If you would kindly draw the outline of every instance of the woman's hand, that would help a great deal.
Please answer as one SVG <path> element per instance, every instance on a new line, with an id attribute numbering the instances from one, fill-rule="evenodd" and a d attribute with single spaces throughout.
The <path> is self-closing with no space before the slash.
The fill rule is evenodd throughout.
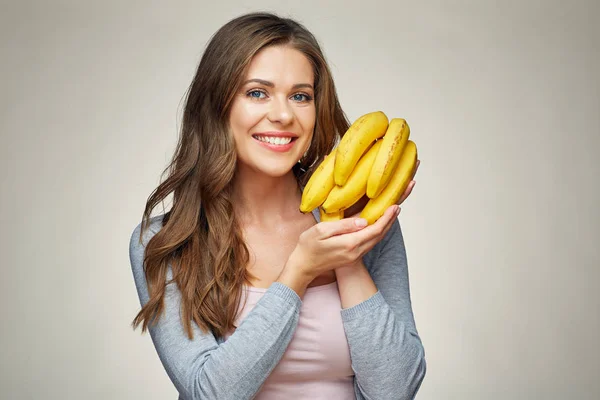
<path id="1" fill-rule="evenodd" d="M 328 271 L 347 266 L 354 265 L 384 237 L 392 226 L 400 211 L 399 205 L 403 203 L 413 190 L 415 183 L 414 179 L 421 160 L 417 160 L 416 166 L 408 186 L 396 205 L 389 206 L 384 215 L 373 224 L 368 227 L 365 219 L 359 218 L 359 214 L 369 200 L 366 196 L 344 212 L 348 216 L 339 221 L 320 222 L 301 234 L 297 244 L 277 280 L 292 288 L 302 297 L 308 284 L 315 278 Z"/>
<path id="2" fill-rule="evenodd" d="M 345 215 L 350 216 L 355 216 L 360 213 L 370 199 L 365 195 L 360 200 L 345 211 Z M 411 193 L 416 183 L 414 179 L 415 176 L 420 164 L 420 160 L 417 160 L 416 164 L 415 169 L 411 178 L 411 180 L 405 191 L 396 204 L 401 205 Z"/>
<path id="3" fill-rule="evenodd" d="M 294 276 L 302 276 L 301 281 L 307 284 L 315 278 L 326 272 L 342 266 L 353 264 L 358 261 L 380 241 L 387 233 L 393 224 L 399 212 L 399 206 L 395 205 L 389 207 L 381 218 L 372 225 L 366 226 L 366 220 L 359 218 L 346 218 L 339 221 L 322 222 L 313 226 L 301 234 L 297 244 L 284 268 L 294 270 Z"/>

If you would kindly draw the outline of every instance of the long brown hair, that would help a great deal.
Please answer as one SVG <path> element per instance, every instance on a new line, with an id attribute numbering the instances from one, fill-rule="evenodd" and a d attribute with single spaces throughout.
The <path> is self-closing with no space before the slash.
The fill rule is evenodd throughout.
<path id="1" fill-rule="evenodd" d="M 234 213 L 231 197 L 231 184 L 236 166 L 236 149 L 228 126 L 229 114 L 234 96 L 239 89 L 249 64 L 254 55 L 266 46 L 277 45 L 288 45 L 300 51 L 308 57 L 314 69 L 316 118 L 313 139 L 304 157 L 293 169 L 299 183 L 305 183 L 322 158 L 333 149 L 337 141 L 350 126 L 339 104 L 331 73 L 317 40 L 303 25 L 293 20 L 268 13 L 261 12 L 242 15 L 230 21 L 218 30 L 208 43 L 187 93 L 180 136 L 174 156 L 162 175 L 168 172 L 168 177 L 149 195 L 143 215 L 140 239 L 148 226 L 152 210 L 173 191 L 173 207 L 163 216 L 161 229 L 151 238 L 145 249 L 144 263 L 150 298 L 132 322 L 134 329 L 142 322 L 142 333 L 163 311 L 163 301 L 166 285 L 174 281 L 181 292 L 181 318 L 189 338 L 193 338 L 191 324 L 192 320 L 205 332 L 210 331 L 217 336 L 222 336 L 233 328 L 242 296 L 242 287 L 253 276 L 246 269 L 249 259 L 249 253 Z M 173 280 L 165 281 L 169 266 L 173 273 Z"/>

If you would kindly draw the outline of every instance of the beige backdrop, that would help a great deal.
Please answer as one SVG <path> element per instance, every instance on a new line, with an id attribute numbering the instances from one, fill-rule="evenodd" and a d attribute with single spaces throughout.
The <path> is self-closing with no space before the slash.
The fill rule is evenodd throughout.
<path id="1" fill-rule="evenodd" d="M 1 177 L 0 399 L 176 399 L 176 393 L 156 355 L 149 336 L 132 331 L 129 325 L 139 307 L 128 259 L 129 237 L 176 144 L 180 103 L 208 38 L 225 22 L 243 12 L 266 9 L 299 19 L 318 36 L 331 63 L 344 110 L 351 120 L 376 109 L 408 119 L 422 160 L 414 192 L 400 215 L 408 251 L 412 299 L 417 326 L 425 346 L 428 371 L 417 399 L 600 399 L 599 303 L 600 263 L 600 169 L 597 155 L 600 148 L 600 7 L 598 1 L 440 1 L 436 2 L 382 1 L 300 1 L 283 6 L 281 1 L 92 1 L 14 1 L 2 1 L 0 16 L 0 79 Z"/>

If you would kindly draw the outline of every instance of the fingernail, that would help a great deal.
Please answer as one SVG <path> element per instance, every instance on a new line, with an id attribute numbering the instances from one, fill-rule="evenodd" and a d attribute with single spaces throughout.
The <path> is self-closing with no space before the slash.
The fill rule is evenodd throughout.
<path id="1" fill-rule="evenodd" d="M 395 214 L 398 215 L 399 215 L 400 211 L 401 210 L 399 206 L 396 206 Z"/>
<path id="2" fill-rule="evenodd" d="M 355 220 L 355 225 L 358 227 L 365 227 L 367 226 L 367 222 L 366 219 L 362 218 L 358 218 L 356 219 Z"/>

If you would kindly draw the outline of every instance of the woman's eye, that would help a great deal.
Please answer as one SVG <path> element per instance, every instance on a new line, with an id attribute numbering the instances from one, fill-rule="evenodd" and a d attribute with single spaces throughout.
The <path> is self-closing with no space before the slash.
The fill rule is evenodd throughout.
<path id="1" fill-rule="evenodd" d="M 247 94 L 249 97 L 257 99 L 261 99 L 264 97 L 260 97 L 265 94 L 264 92 L 257 90 L 251 90 L 253 91 L 249 91 Z"/>
<path id="2" fill-rule="evenodd" d="M 298 93 L 294 95 L 293 98 L 295 101 L 308 101 L 312 99 L 313 98 L 305 94 L 301 93 Z"/>

